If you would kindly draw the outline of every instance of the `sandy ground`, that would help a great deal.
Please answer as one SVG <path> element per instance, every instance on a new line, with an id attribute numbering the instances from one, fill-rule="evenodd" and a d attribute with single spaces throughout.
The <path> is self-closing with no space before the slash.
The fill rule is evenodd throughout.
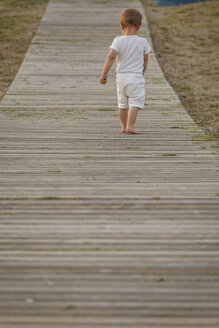
<path id="1" fill-rule="evenodd" d="M 0 45 L 1 43 L 0 52 L 0 99 L 2 98 L 13 80 L 21 64 L 30 43 L 38 27 L 41 18 L 45 10 L 48 0 L 0 0 Z"/>
<path id="2" fill-rule="evenodd" d="M 142 0 L 149 23 L 155 50 L 158 59 L 167 79 L 176 91 L 187 111 L 197 124 L 203 128 L 206 132 L 219 139 L 219 99 L 218 95 L 219 83 L 219 62 L 217 56 L 219 48 L 218 44 L 219 42 L 219 9 L 217 0 L 178 6 L 162 7 L 155 6 L 153 0 Z"/>

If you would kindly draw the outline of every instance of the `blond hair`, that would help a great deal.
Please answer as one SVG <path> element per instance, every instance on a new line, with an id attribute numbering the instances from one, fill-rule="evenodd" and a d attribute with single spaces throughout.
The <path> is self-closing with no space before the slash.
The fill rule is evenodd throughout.
<path id="1" fill-rule="evenodd" d="M 138 10 L 134 9 L 125 9 L 125 10 L 121 12 L 120 19 L 120 23 L 125 27 L 129 26 L 130 25 L 134 25 L 135 27 L 139 27 L 141 24 L 142 20 L 142 16 L 140 12 Z"/>

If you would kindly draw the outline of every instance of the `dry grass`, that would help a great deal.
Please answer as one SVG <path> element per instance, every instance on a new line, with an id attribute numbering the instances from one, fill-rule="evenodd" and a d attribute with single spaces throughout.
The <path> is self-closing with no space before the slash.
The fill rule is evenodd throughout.
<path id="1" fill-rule="evenodd" d="M 154 5 L 154 0 L 142 0 L 148 20 L 152 36 L 154 48 L 159 62 L 164 72 L 167 79 L 175 90 L 186 109 L 195 122 L 203 128 L 208 133 L 218 139 L 219 137 L 219 106 L 218 102 L 219 98 L 218 86 L 219 78 L 219 65 L 217 56 L 219 47 L 219 9 L 217 0 L 178 6 L 160 7 Z"/>
<path id="2" fill-rule="evenodd" d="M 1 43 L 0 52 L 0 100 L 7 90 L 20 66 L 30 43 L 36 31 L 47 4 L 49 0 L 0 0 L 0 45 Z"/>

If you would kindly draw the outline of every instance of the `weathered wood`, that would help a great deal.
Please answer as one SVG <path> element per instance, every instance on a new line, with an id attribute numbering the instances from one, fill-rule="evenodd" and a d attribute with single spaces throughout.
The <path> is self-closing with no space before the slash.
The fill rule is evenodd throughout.
<path id="1" fill-rule="evenodd" d="M 142 133 L 138 135 L 122 135 L 118 118 L 114 66 L 106 86 L 99 85 L 99 78 L 109 46 L 115 36 L 120 34 L 119 17 L 121 10 L 127 7 L 138 8 L 143 14 L 143 24 L 140 33 L 152 43 L 142 6 L 138 0 L 51 0 L 42 21 L 17 75 L 0 105 L 0 328 L 26 327 L 31 328 L 71 327 L 84 328 L 136 328 L 140 327 L 157 328 L 215 328 L 219 326 L 219 244 L 218 159 L 215 145 L 193 121 L 166 80 L 152 51 L 146 76 L 146 94 L 145 109 L 139 113 L 136 126 Z"/>

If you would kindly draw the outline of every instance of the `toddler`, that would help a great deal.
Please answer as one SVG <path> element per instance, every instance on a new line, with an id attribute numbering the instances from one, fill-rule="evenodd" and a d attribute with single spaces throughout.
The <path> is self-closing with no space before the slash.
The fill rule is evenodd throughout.
<path id="1" fill-rule="evenodd" d="M 142 15 L 138 10 L 132 9 L 125 9 L 120 16 L 120 23 L 122 31 L 122 36 L 117 36 L 110 47 L 110 51 L 106 59 L 103 72 L 100 78 L 100 84 L 107 84 L 107 75 L 116 58 L 117 65 L 116 72 L 117 91 L 119 115 L 120 117 L 122 128 L 121 132 L 124 133 L 139 134 L 134 128 L 134 125 L 137 117 L 138 111 L 144 108 L 145 94 L 145 83 L 144 74 L 146 70 L 148 61 L 148 55 L 151 50 L 151 47 L 146 39 L 138 36 L 137 34 L 142 22 Z"/>

